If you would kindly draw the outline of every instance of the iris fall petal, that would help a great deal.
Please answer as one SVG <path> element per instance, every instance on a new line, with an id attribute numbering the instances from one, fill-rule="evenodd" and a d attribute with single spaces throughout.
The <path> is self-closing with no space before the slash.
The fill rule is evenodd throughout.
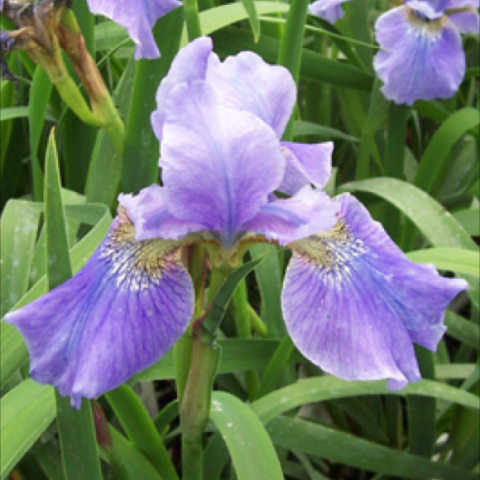
<path id="1" fill-rule="evenodd" d="M 82 398 L 93 398 L 124 383 L 135 373 L 149 366 L 166 353 L 187 327 L 193 311 L 193 289 L 189 275 L 180 261 L 178 246 L 172 242 L 155 241 L 135 242 L 133 227 L 124 210 L 120 209 L 119 214 L 106 238 L 83 269 L 71 279 L 34 302 L 6 316 L 6 321 L 16 326 L 22 334 L 29 348 L 31 375 L 37 382 L 53 384 L 62 395 L 71 397 L 73 405 L 79 408 Z"/>
<path id="2" fill-rule="evenodd" d="M 432 266 L 415 264 L 408 260 L 389 238 L 379 223 L 373 221 L 364 207 L 350 195 L 344 195 L 336 200 L 342 205 L 338 225 L 329 232 L 297 242 L 293 246 L 293 258 L 287 270 L 282 297 L 283 312 L 289 333 L 300 352 L 324 370 L 347 380 L 374 380 L 388 378 L 391 388 L 401 388 L 409 382 L 419 380 L 420 376 L 412 341 L 434 351 L 445 330 L 443 322 L 444 312 L 451 299 L 468 286 L 464 280 L 442 278 Z"/>

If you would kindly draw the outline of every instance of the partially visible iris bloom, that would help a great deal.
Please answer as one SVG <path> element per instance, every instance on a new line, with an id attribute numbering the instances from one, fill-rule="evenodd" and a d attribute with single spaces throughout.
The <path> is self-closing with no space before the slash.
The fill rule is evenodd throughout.
<path id="1" fill-rule="evenodd" d="M 307 358 L 326 371 L 348 380 L 388 379 L 391 389 L 421 379 L 412 342 L 434 351 L 444 331 L 443 315 L 449 301 L 468 286 L 464 280 L 442 278 L 433 267 L 411 263 L 356 199 L 348 194 L 329 199 L 321 190 L 330 175 L 332 143 L 308 145 L 279 141 L 292 111 L 296 94 L 294 83 L 287 69 L 266 64 L 260 57 L 247 51 L 221 62 L 213 52 L 210 38 L 199 38 L 183 49 L 176 58 L 157 92 L 158 109 L 152 115 L 152 124 L 161 143 L 162 186 L 152 185 L 136 195 L 121 195 L 119 211 L 108 235 L 84 268 L 72 279 L 31 304 L 5 317 L 22 332 L 30 353 L 32 377 L 39 382 L 52 384 L 78 408 L 82 398 L 93 398 L 127 381 L 131 376 L 159 359 L 186 330 L 194 310 L 193 285 L 181 259 L 185 246 L 205 241 L 213 266 L 236 265 L 253 242 L 271 242 L 290 248 L 294 254 L 286 272 L 282 301 L 285 323 L 296 346 Z M 278 191 L 292 195 L 288 198 L 277 198 Z"/>
<path id="2" fill-rule="evenodd" d="M 384 84 L 382 90 L 386 97 L 400 104 L 412 105 L 415 100 L 450 98 L 458 89 L 465 73 L 465 56 L 462 45 L 461 33 L 479 33 L 478 0 L 409 0 L 405 5 L 393 9 L 380 16 L 375 25 L 376 36 L 381 49 L 375 56 L 374 65 L 377 74 Z"/>
<path id="3" fill-rule="evenodd" d="M 318 0 L 309 5 L 309 13 L 313 15 L 317 16 L 333 24 L 339 20 L 344 17 L 344 13 L 340 5 L 346 2 L 352 0 Z"/>
<path id="4" fill-rule="evenodd" d="M 161 56 L 152 33 L 152 30 L 157 20 L 182 4 L 177 0 L 87 0 L 90 10 L 94 13 L 103 15 L 111 19 L 116 23 L 126 28 L 128 33 L 136 45 L 135 53 L 134 55 L 135 59 L 146 58 L 152 59 Z"/>

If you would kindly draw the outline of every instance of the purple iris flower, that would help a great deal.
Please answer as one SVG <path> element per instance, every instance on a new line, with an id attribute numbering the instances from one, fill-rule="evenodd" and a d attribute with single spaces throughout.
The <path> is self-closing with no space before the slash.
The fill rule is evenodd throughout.
<path id="1" fill-rule="evenodd" d="M 152 33 L 152 29 L 158 19 L 182 4 L 177 0 L 87 0 L 90 10 L 95 13 L 104 15 L 125 28 L 136 45 L 135 54 L 135 59 L 146 58 L 158 58 L 160 54 Z"/>
<path id="2" fill-rule="evenodd" d="M 393 9 L 380 16 L 375 25 L 376 36 L 381 49 L 375 56 L 374 65 L 377 74 L 384 84 L 382 90 L 386 97 L 398 103 L 412 105 L 415 100 L 420 99 L 450 98 L 458 89 L 465 73 L 465 56 L 462 46 L 461 33 L 479 33 L 478 0 L 409 0 L 405 5 Z"/>
<path id="3" fill-rule="evenodd" d="M 309 5 L 309 13 L 324 19 L 333 24 L 337 22 L 340 19 L 344 17 L 344 13 L 340 5 L 346 2 L 352 0 L 318 0 Z"/>
<path id="4" fill-rule="evenodd" d="M 260 57 L 247 51 L 221 62 L 213 52 L 210 38 L 199 38 L 183 49 L 178 55 L 157 93 L 158 107 L 151 119 L 161 143 L 162 186 L 152 185 L 136 195 L 121 195 L 119 212 L 107 236 L 85 267 L 72 279 L 31 304 L 5 317 L 21 331 L 30 351 L 32 377 L 41 383 L 51 383 L 77 407 L 82 397 L 92 398 L 123 383 L 136 373 L 159 359 L 184 332 L 193 314 L 194 296 L 191 280 L 181 260 L 184 246 L 205 241 L 214 262 L 236 263 L 253 242 L 273 242 L 290 248 L 294 255 L 287 271 L 282 296 L 283 311 L 288 331 L 299 350 L 316 365 L 333 374 L 349 380 L 371 380 L 388 378 L 392 389 L 420 379 L 412 342 L 434 350 L 444 332 L 443 315 L 450 300 L 468 286 L 464 280 L 443 278 L 431 267 L 410 262 L 356 199 L 348 194 L 330 200 L 321 190 L 329 177 L 332 144 L 304 145 L 279 141 L 290 116 L 295 101 L 295 85 L 287 69 L 266 64 Z M 288 198 L 277 198 L 277 190 L 292 195 Z"/>

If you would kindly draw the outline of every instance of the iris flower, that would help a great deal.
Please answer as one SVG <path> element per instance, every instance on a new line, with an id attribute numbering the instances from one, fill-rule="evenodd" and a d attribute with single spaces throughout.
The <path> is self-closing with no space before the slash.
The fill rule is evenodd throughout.
<path id="1" fill-rule="evenodd" d="M 376 55 L 374 65 L 377 74 L 384 84 L 382 90 L 386 97 L 398 103 L 411 105 L 417 99 L 449 98 L 457 91 L 465 73 L 465 56 L 462 45 L 461 33 L 479 33 L 478 0 L 406 0 L 405 5 L 393 9 L 380 16 L 375 25 L 376 36 L 381 49 Z"/>
<path id="2" fill-rule="evenodd" d="M 337 22 L 340 19 L 344 17 L 344 13 L 340 5 L 351 0 L 318 0 L 309 5 L 309 13 L 324 19 L 333 24 Z"/>
<path id="3" fill-rule="evenodd" d="M 412 342 L 434 351 L 444 332 L 443 315 L 449 301 L 468 286 L 464 280 L 443 278 L 430 266 L 411 263 L 357 200 L 348 194 L 331 199 L 321 191 L 330 174 L 332 143 L 309 145 L 281 142 L 281 136 L 291 114 L 296 96 L 295 84 L 286 68 L 268 65 L 256 54 L 245 52 L 221 62 L 213 52 L 210 38 L 199 38 L 183 49 L 174 60 L 170 72 L 158 88 L 157 107 L 151 121 L 161 144 L 162 186 L 152 185 L 136 195 L 121 195 L 119 211 L 107 236 L 84 268 L 73 278 L 27 306 L 6 316 L 6 320 L 18 328 L 26 341 L 30 355 L 32 377 L 39 382 L 52 384 L 78 407 L 82 398 L 93 398 L 127 381 L 132 375 L 157 361 L 186 330 L 194 310 L 194 294 L 191 279 L 181 260 L 184 246 L 206 241 L 214 264 L 236 264 L 253 242 L 272 242 L 292 249 L 293 256 L 286 273 L 282 296 L 283 313 L 288 330 L 299 351 L 324 370 L 347 380 L 389 379 L 390 388 L 399 388 L 420 378 Z M 288 198 L 277 198 L 278 191 L 292 195 Z"/>
<path id="4" fill-rule="evenodd" d="M 134 55 L 135 59 L 146 58 L 158 58 L 160 54 L 152 33 L 152 29 L 158 19 L 182 4 L 177 0 L 87 0 L 90 10 L 94 13 L 103 15 L 111 19 L 116 23 L 124 27 L 137 46 Z"/>

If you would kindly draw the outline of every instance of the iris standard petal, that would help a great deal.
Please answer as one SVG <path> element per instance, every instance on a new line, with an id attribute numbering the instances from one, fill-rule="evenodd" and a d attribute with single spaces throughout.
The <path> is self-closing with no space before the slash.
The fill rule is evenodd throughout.
<path id="1" fill-rule="evenodd" d="M 333 24 L 335 23 L 344 16 L 344 12 L 340 6 L 341 4 L 351 0 L 318 0 L 309 5 L 309 13 L 324 19 Z"/>
<path id="2" fill-rule="evenodd" d="M 237 55 L 228 57 L 224 62 L 220 62 L 216 55 L 211 55 L 207 72 L 207 80 L 215 90 L 220 100 L 225 106 L 250 112 L 254 114 L 270 126 L 276 133 L 278 138 L 281 138 L 291 114 L 296 100 L 296 89 L 294 81 L 288 70 L 283 67 L 269 65 L 259 56 L 251 52 L 242 52 Z"/>
<path id="3" fill-rule="evenodd" d="M 415 264 L 408 260 L 390 239 L 380 224 L 372 220 L 365 208 L 349 194 L 337 198 L 342 208 L 337 226 L 329 232 L 297 242 L 293 246 L 293 258 L 287 270 L 282 298 L 284 316 L 289 333 L 300 352 L 324 370 L 347 380 L 374 380 L 388 378 L 392 388 L 402 388 L 407 382 L 419 380 L 420 376 L 412 343 L 413 341 L 433 351 L 444 332 L 443 315 L 451 299 L 468 286 L 464 280 L 443 278 L 431 266 Z"/>
<path id="4" fill-rule="evenodd" d="M 449 98 L 458 90 L 465 71 L 465 59 L 460 34 L 453 24 L 445 17 L 435 21 L 428 21 L 417 18 L 415 12 L 407 7 L 399 7 L 391 10 L 381 16 L 377 21 L 375 27 L 377 39 L 381 47 L 374 60 L 374 64 L 377 74 L 384 84 L 382 90 L 386 97 L 393 100 L 399 104 L 405 103 L 411 105 L 417 99 Z"/>
<path id="5" fill-rule="evenodd" d="M 193 311 L 193 289 L 189 275 L 181 263 L 178 245 L 173 242 L 158 241 L 134 242 L 134 229 L 124 210 L 120 209 L 119 214 L 106 238 L 83 269 L 70 280 L 29 305 L 6 316 L 6 321 L 16 326 L 22 334 L 29 348 L 31 375 L 37 382 L 53 384 L 62 395 L 71 397 L 73 405 L 78 408 L 82 398 L 93 398 L 122 384 L 134 374 L 150 365 L 165 354 L 186 329 Z"/>
<path id="6" fill-rule="evenodd" d="M 166 102 L 171 89 L 183 82 L 190 82 L 199 79 L 205 79 L 208 60 L 213 48 L 211 39 L 207 37 L 202 37 L 193 41 L 179 51 L 174 60 L 167 75 L 160 84 L 156 94 L 157 109 L 151 114 L 151 121 L 153 129 L 159 141 L 162 142 L 162 134 L 165 115 Z"/>
<path id="7" fill-rule="evenodd" d="M 225 108 L 219 101 L 213 88 L 204 81 L 196 81 L 188 84 L 184 83 L 171 90 L 168 100 L 161 150 L 163 171 L 162 176 L 166 189 L 168 210 L 178 219 L 203 225 L 205 229 L 217 232 L 223 243 L 235 242 L 237 233 L 241 231 L 245 223 L 256 215 L 262 206 L 267 203 L 269 194 L 279 186 L 284 174 L 285 162 L 279 143 L 272 129 L 251 113 Z"/>
<path id="8" fill-rule="evenodd" d="M 162 17 L 175 8 L 182 4 L 177 0 L 87 0 L 89 7 L 92 12 L 106 16 L 125 28 L 136 45 L 135 54 L 135 59 L 146 58 L 158 58 L 160 54 L 152 33 L 152 29 L 158 18 Z"/>
<path id="9" fill-rule="evenodd" d="M 286 165 L 285 174 L 279 189 L 281 191 L 293 195 L 306 185 L 312 184 L 321 189 L 326 185 L 330 177 L 332 165 L 333 142 L 327 142 L 316 144 L 302 144 L 290 142 L 281 142 L 282 150 L 286 159 Z"/>
<path id="10" fill-rule="evenodd" d="M 156 185 L 152 185 L 140 191 L 138 195 L 122 194 L 119 197 L 119 202 L 126 210 L 135 227 L 135 238 L 137 241 L 148 240 L 158 238 L 178 240 L 190 233 L 204 230 L 203 226 L 195 222 L 183 221 L 175 217 L 168 211 L 165 199 L 166 195 L 165 188 Z"/>
<path id="11" fill-rule="evenodd" d="M 245 224 L 245 230 L 262 234 L 269 240 L 277 242 L 283 246 L 300 239 L 332 228 L 337 223 L 336 214 L 339 206 L 324 193 L 319 190 L 314 190 L 310 186 L 306 186 L 291 198 L 274 200 L 262 207 L 257 215 Z"/>

